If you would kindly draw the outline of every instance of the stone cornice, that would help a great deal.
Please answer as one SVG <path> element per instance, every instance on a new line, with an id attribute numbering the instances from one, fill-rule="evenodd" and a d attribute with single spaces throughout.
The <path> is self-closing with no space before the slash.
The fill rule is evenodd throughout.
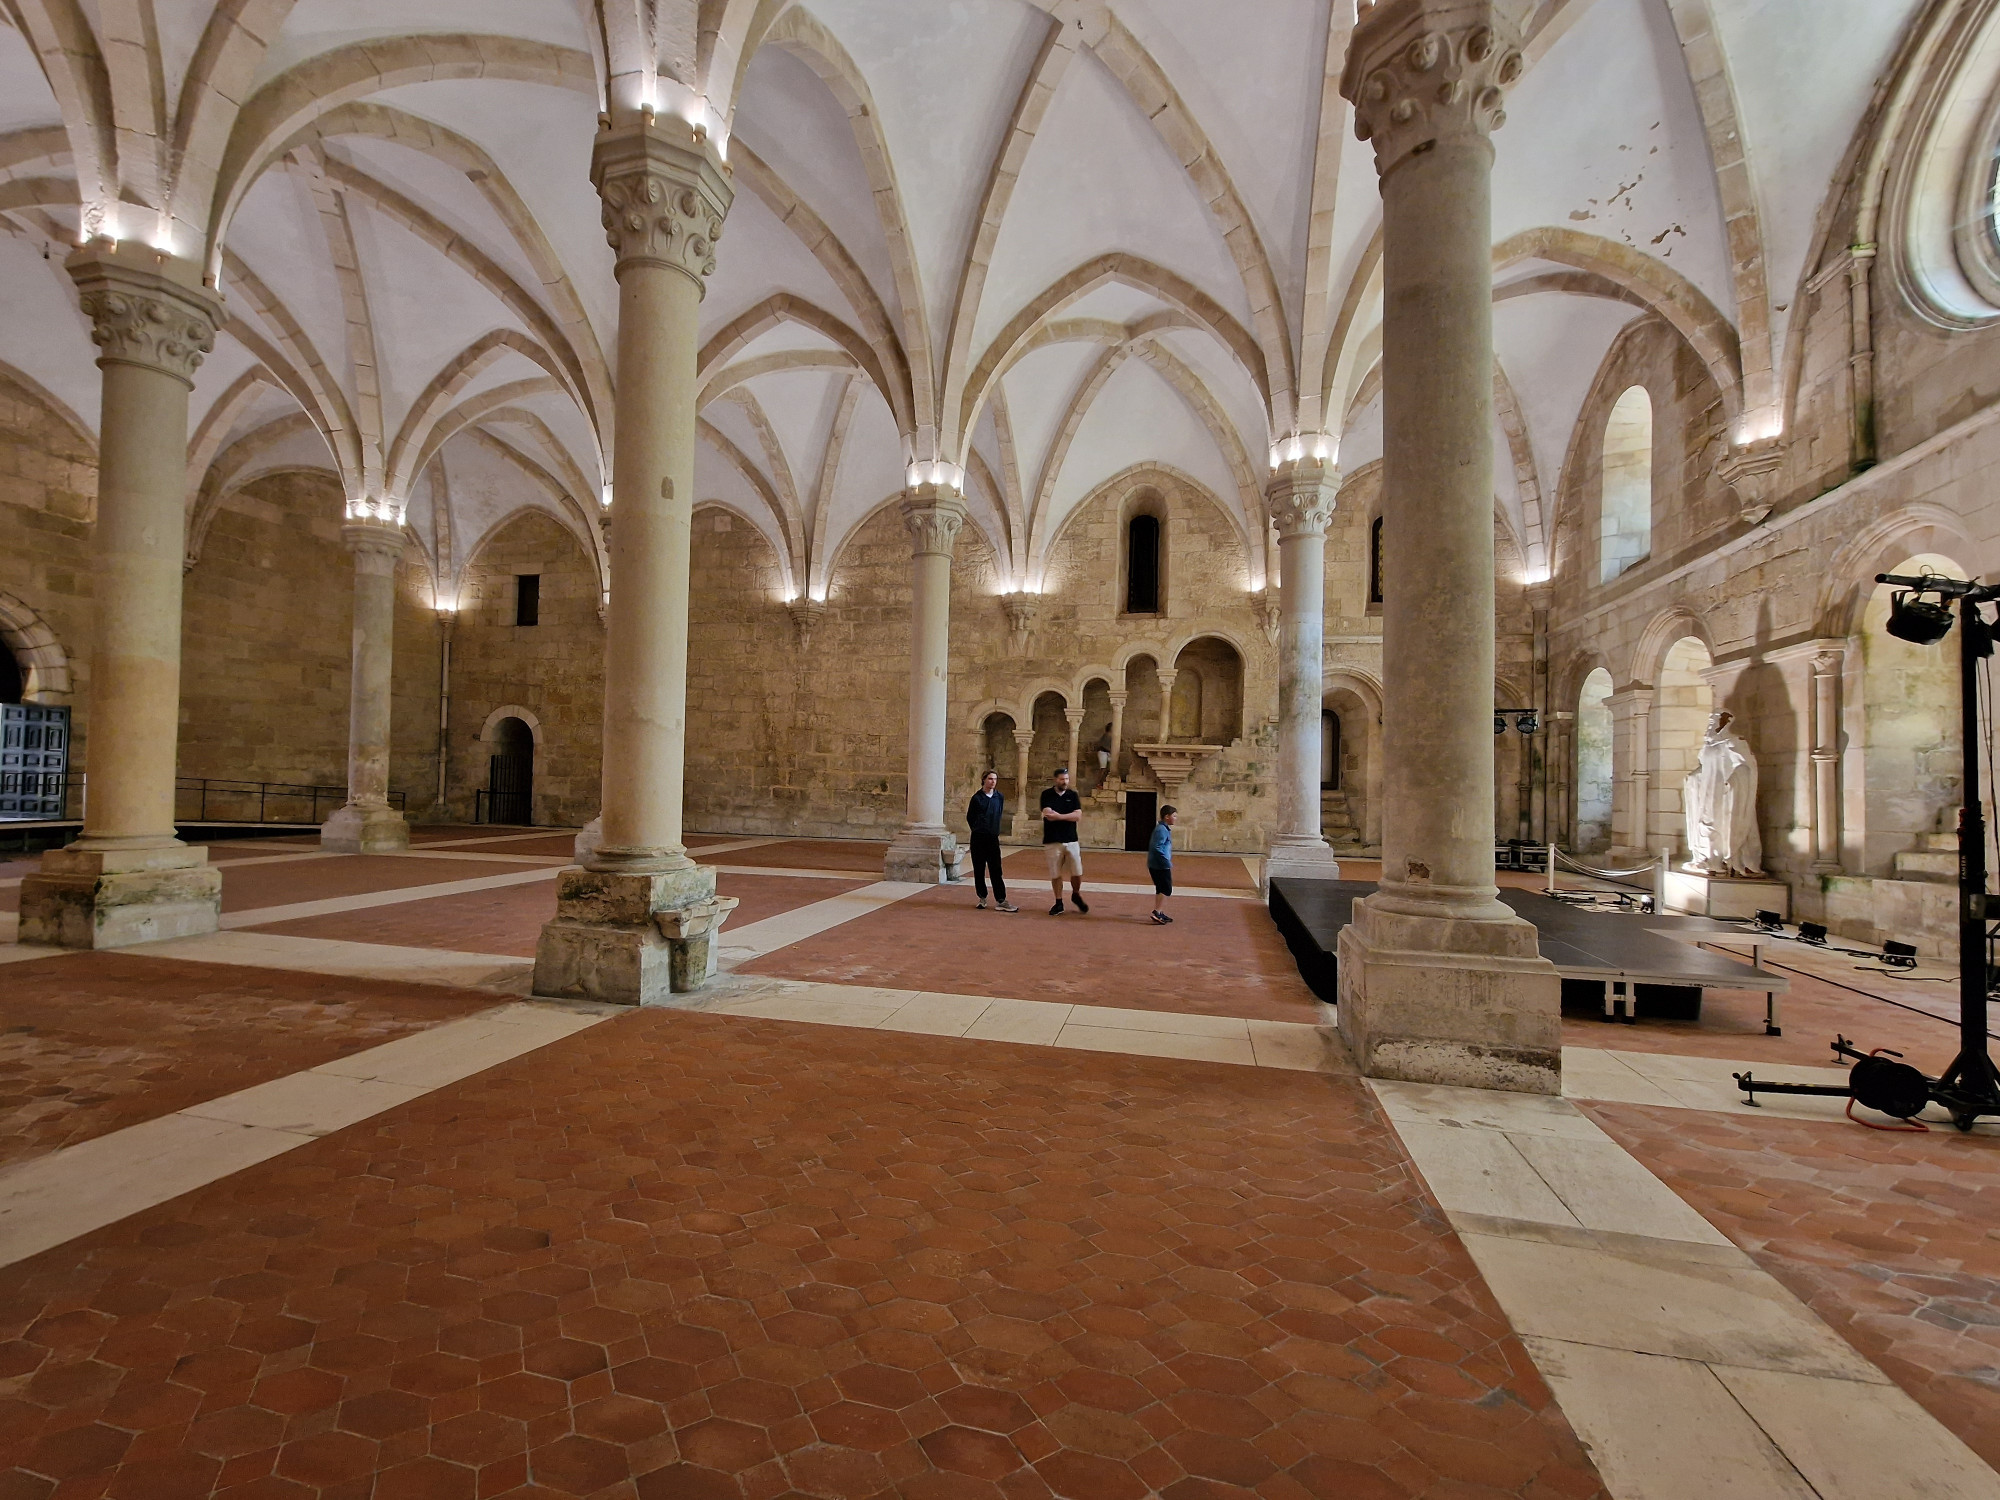
<path id="1" fill-rule="evenodd" d="M 1335 508 L 1335 496 L 1340 483 L 1340 472 L 1331 460 L 1305 457 L 1284 462 L 1270 474 L 1266 486 L 1267 509 L 1282 539 L 1324 535 Z"/>
<path id="2" fill-rule="evenodd" d="M 908 489 L 901 506 L 902 515 L 911 534 L 914 556 L 936 555 L 951 556 L 958 535 L 967 516 L 967 508 L 958 493 L 945 485 L 923 484 Z"/>
<path id="3" fill-rule="evenodd" d="M 716 248 L 733 195 L 733 185 L 708 142 L 676 117 L 649 117 L 641 123 L 599 133 L 593 150 L 592 179 L 602 202 L 602 222 L 616 257 L 616 274 L 621 277 L 633 266 L 670 267 L 688 276 L 700 290 L 716 264 Z"/>
<path id="4" fill-rule="evenodd" d="M 1504 92 L 1524 70 L 1518 0 L 1381 0 L 1360 14 L 1350 45 L 1340 93 L 1354 105 L 1356 136 L 1374 143 L 1378 173 L 1384 176 L 1409 157 L 1445 141 L 1484 141 L 1505 122 Z"/>
<path id="5" fill-rule="evenodd" d="M 220 296 L 201 284 L 199 268 L 136 242 L 95 241 L 76 250 L 64 265 L 79 289 L 79 306 L 92 324 L 92 340 L 100 349 L 98 364 L 127 363 L 169 375 L 192 388 L 194 373 L 212 346 L 225 313 Z"/>

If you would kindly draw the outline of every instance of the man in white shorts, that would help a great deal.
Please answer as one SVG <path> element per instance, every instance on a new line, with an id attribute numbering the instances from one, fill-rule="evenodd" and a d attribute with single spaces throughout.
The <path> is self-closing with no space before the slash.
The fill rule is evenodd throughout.
<path id="1" fill-rule="evenodd" d="M 1062 882 L 1066 873 L 1070 879 L 1073 904 L 1079 913 L 1087 913 L 1089 908 L 1081 889 L 1082 872 L 1079 837 L 1081 810 L 1080 796 L 1070 786 L 1070 773 L 1066 767 L 1056 770 L 1053 786 L 1040 795 L 1040 808 L 1051 883 L 1055 898 L 1049 915 L 1059 915 L 1065 911 Z"/>

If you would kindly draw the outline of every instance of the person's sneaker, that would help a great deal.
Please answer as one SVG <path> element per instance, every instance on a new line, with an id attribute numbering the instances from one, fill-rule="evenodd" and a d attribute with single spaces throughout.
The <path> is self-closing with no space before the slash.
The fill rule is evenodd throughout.
<path id="1" fill-rule="evenodd" d="M 1080 894 L 1077 894 L 1072 897 L 1074 906 L 1079 913 L 1087 914 L 1089 910 L 1088 904 Z"/>
<path id="2" fill-rule="evenodd" d="M 983 898 L 976 903 L 976 909 L 983 910 L 987 909 L 987 903 Z"/>
<path id="3" fill-rule="evenodd" d="M 1161 925 L 1171 924 L 1175 919 L 1163 912 L 1157 912 L 1153 914 L 1155 922 Z"/>
<path id="4" fill-rule="evenodd" d="M 1058 899 L 1052 905 L 1049 911 L 1049 915 L 1053 916 L 1063 914 L 1065 909 L 1063 900 Z"/>
<path id="5" fill-rule="evenodd" d="M 995 909 L 1001 912 L 1012 913 L 1018 913 L 1019 907 L 1011 904 L 1001 903 Z"/>

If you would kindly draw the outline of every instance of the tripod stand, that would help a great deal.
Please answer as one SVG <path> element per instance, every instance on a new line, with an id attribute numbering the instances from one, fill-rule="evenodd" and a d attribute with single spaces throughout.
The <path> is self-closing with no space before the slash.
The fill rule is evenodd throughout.
<path id="1" fill-rule="evenodd" d="M 1989 1055 L 1988 905 L 2000 917 L 2000 899 L 1987 894 L 1986 831 L 1977 750 L 1980 739 L 1977 664 L 1994 653 L 1995 625 L 1984 617 L 1983 606 L 2000 600 L 2000 587 L 1930 575 L 1916 577 L 1881 574 L 1876 581 L 1896 587 L 1887 628 L 1890 634 L 1917 645 L 1936 645 L 1950 631 L 1954 619 L 1948 601 L 1958 601 L 1963 767 L 1958 876 L 1960 1043 L 1956 1057 L 1941 1077 L 1931 1080 L 1914 1068 L 1895 1063 L 1895 1086 L 1885 1092 L 1876 1076 L 1885 1068 L 1870 1068 L 1865 1079 L 1862 1055 L 1841 1038 L 1834 1043 L 1836 1055 L 1858 1060 L 1847 1087 L 1757 1082 L 1747 1071 L 1734 1077 L 1751 1104 L 1759 1092 L 1847 1096 L 1881 1109 L 1884 1098 L 1894 1101 L 1884 1112 L 1907 1119 L 1932 1102 L 1944 1108 L 1961 1131 L 1968 1131 L 1980 1116 L 2000 1116 L 2000 1073 Z"/>

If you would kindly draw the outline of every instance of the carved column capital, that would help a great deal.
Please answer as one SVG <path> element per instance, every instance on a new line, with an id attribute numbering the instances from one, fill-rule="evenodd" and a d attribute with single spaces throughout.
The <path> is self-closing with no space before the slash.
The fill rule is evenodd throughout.
<path id="1" fill-rule="evenodd" d="M 1385 176 L 1406 158 L 1446 141 L 1484 141 L 1505 122 L 1504 93 L 1522 74 L 1520 0 L 1382 0 L 1359 13 L 1341 83 L 1341 94 L 1354 105 L 1356 136 L 1374 143 L 1378 174 Z"/>
<path id="2" fill-rule="evenodd" d="M 1331 460 L 1308 456 L 1283 462 L 1270 475 L 1266 485 L 1267 507 L 1282 540 L 1305 536 L 1324 536 L 1335 507 L 1335 499 L 1340 477 L 1336 464 Z"/>
<path id="3" fill-rule="evenodd" d="M 224 313 L 221 297 L 201 283 L 199 268 L 137 242 L 95 241 L 75 251 L 64 266 L 78 286 L 80 307 L 92 324 L 92 339 L 101 351 L 98 364 L 127 363 L 164 373 L 191 387 L 196 369 L 212 347 Z"/>
<path id="4" fill-rule="evenodd" d="M 1080 707 L 1071 708 L 1065 707 L 1064 715 L 1072 730 L 1079 729 L 1084 719 L 1086 710 Z"/>
<path id="5" fill-rule="evenodd" d="M 1717 468 L 1717 476 L 1737 496 L 1740 519 L 1751 524 L 1759 523 L 1769 514 L 1775 503 L 1786 455 L 1782 438 L 1769 438 L 1733 446 Z"/>
<path id="6" fill-rule="evenodd" d="M 1025 730 L 1017 729 L 1012 734 L 1018 749 L 1024 753 L 1031 749 L 1036 733 L 1031 729 Z"/>
<path id="7" fill-rule="evenodd" d="M 965 503 L 956 492 L 945 486 L 923 484 L 908 490 L 900 508 L 911 535 L 914 556 L 938 555 L 950 557 L 967 514 Z"/>
<path id="8" fill-rule="evenodd" d="M 733 195 L 733 184 L 707 140 L 678 118 L 649 116 L 639 123 L 599 132 L 593 152 L 591 177 L 602 201 L 602 222 L 615 256 L 618 277 L 637 264 L 678 269 L 702 289 L 716 265 L 716 248 Z"/>
<path id="9" fill-rule="evenodd" d="M 401 526 L 381 522 L 349 520 L 341 529 L 342 542 L 355 557 L 357 572 L 384 575 L 392 573 L 404 550 L 405 538 Z"/>

